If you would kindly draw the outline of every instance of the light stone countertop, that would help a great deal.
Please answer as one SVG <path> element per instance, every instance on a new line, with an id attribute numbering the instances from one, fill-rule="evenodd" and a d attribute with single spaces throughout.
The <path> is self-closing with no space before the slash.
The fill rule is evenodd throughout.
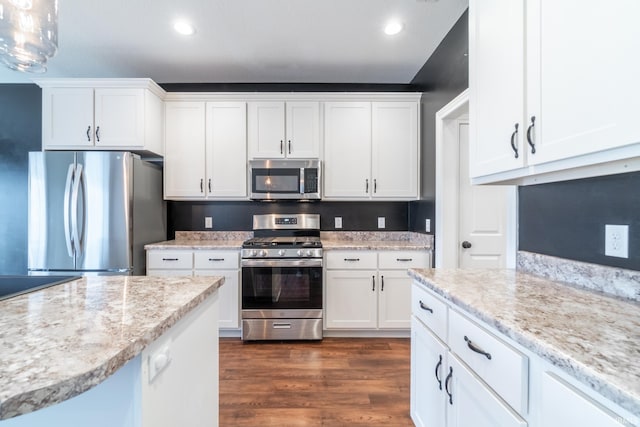
<path id="1" fill-rule="evenodd" d="M 242 248 L 243 240 L 179 240 L 171 240 L 150 244 L 144 246 L 144 250 L 239 250 Z"/>
<path id="2" fill-rule="evenodd" d="M 563 370 L 605 397 L 636 415 L 640 415 L 640 303 L 570 286 L 512 270 L 410 269 L 409 274 L 415 279 L 456 306 L 485 322 L 531 351 Z"/>
<path id="3" fill-rule="evenodd" d="M 321 232 L 321 239 L 324 250 L 393 250 L 397 251 L 404 250 L 431 250 L 433 243 L 433 236 L 419 233 L 407 232 Z"/>
<path id="4" fill-rule="evenodd" d="M 220 277 L 93 276 L 83 278 L 5 300 L 0 301 L 0 420 L 31 412 L 66 400 L 84 392 L 103 381 L 130 360 L 218 289 L 225 279 Z"/>

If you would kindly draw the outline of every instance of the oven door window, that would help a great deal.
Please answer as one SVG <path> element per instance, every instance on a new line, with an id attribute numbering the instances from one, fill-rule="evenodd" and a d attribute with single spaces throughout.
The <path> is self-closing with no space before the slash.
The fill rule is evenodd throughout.
<path id="1" fill-rule="evenodd" d="M 322 267 L 244 267 L 242 271 L 242 309 L 322 309 Z"/>
<path id="2" fill-rule="evenodd" d="M 292 169 L 282 169 L 274 168 L 270 169 L 258 168 L 252 169 L 252 193 L 300 193 L 300 169 L 290 168 Z"/>

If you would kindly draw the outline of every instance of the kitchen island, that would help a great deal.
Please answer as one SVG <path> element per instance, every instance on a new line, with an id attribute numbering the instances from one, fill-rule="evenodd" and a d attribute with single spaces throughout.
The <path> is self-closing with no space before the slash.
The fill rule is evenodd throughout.
<path id="1" fill-rule="evenodd" d="M 524 397 L 514 405 L 509 400 L 515 393 L 504 393 L 503 398 L 525 418 L 530 426 L 562 425 L 557 416 L 575 417 L 578 406 L 570 407 L 569 399 L 586 408 L 601 408 L 594 412 L 601 415 L 608 421 L 599 422 L 588 414 L 583 423 L 563 425 L 612 425 L 628 426 L 640 424 L 640 303 L 584 289 L 514 270 L 412 269 L 409 273 L 414 279 L 418 297 L 414 300 L 414 311 L 429 321 L 437 312 L 436 305 L 444 308 L 441 319 L 444 325 L 443 341 L 449 340 L 448 344 L 456 358 L 467 358 L 478 365 L 478 375 L 491 385 L 491 376 L 483 377 L 492 363 L 502 363 L 498 358 L 483 357 L 480 348 L 487 352 L 490 346 L 499 347 L 501 341 L 524 361 L 523 382 Z M 477 345 L 472 325 L 476 325 L 498 339 L 483 338 L 487 341 Z M 466 343 L 456 334 L 455 325 L 466 324 L 462 329 L 475 343 Z M 563 398 L 554 399 L 556 390 L 564 390 Z M 503 363 L 501 377 L 508 376 Z M 478 342 L 483 332 L 477 332 Z M 431 304 L 427 303 L 425 298 L 431 298 Z M 519 370 L 512 377 L 522 374 Z M 428 323 L 427 327 L 438 330 Z"/>
<path id="2" fill-rule="evenodd" d="M 217 425 L 218 343 L 217 321 L 218 291 L 224 280 L 219 277 L 195 277 L 102 276 L 83 278 L 0 302 L 0 426 L 114 425 L 133 426 L 189 425 L 194 416 L 211 421 L 211 425 Z"/>

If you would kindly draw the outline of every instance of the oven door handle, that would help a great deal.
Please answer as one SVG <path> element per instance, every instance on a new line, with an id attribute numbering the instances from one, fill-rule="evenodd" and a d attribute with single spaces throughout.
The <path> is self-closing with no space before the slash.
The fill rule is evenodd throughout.
<path id="1" fill-rule="evenodd" d="M 257 259 L 243 259 L 241 262 L 241 267 L 322 267 L 322 259 L 277 259 L 273 260 Z"/>

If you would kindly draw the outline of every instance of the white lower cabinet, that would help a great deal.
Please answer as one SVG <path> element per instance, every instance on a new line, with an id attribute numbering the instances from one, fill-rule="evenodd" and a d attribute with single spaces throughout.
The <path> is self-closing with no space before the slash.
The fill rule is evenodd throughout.
<path id="1" fill-rule="evenodd" d="M 638 419 L 599 394 L 578 382 L 544 359 L 521 346 L 491 327 L 475 319 L 418 282 L 414 282 L 412 289 L 411 360 L 411 417 L 417 427 L 563 427 L 570 426 L 593 427 L 619 427 L 637 425 Z"/>
<path id="2" fill-rule="evenodd" d="M 407 273 L 407 268 L 428 268 L 430 264 L 430 254 L 425 251 L 326 251 L 325 290 L 325 329 L 409 330 L 411 324 L 410 320 L 411 314 L 411 279 Z"/>
<path id="3" fill-rule="evenodd" d="M 240 329 L 240 279 L 241 275 L 240 264 L 240 250 L 200 250 L 196 251 L 186 250 L 149 250 L 147 254 L 147 276 L 223 276 L 226 282 L 219 290 L 219 329 Z"/>

